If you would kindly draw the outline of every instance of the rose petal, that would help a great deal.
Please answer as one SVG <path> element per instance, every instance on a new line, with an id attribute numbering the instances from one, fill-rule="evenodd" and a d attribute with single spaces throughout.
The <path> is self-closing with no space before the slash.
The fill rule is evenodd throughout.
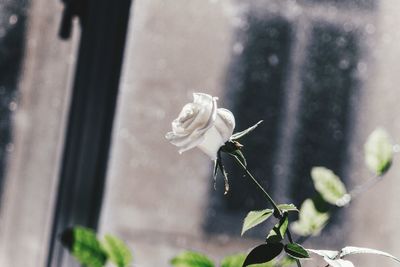
<path id="1" fill-rule="evenodd" d="M 211 160 L 216 160 L 217 158 L 217 153 L 220 147 L 225 143 L 222 137 L 216 127 L 212 126 L 204 135 L 204 139 L 203 140 L 197 147 L 201 150 L 211 158 Z"/>
<path id="2" fill-rule="evenodd" d="M 187 134 L 191 132 L 190 128 L 189 130 L 189 125 L 193 122 L 197 115 L 200 109 L 197 104 L 191 103 L 184 105 L 178 117 L 172 122 L 172 126 L 173 132 L 183 134 Z"/>
<path id="3" fill-rule="evenodd" d="M 222 136 L 224 143 L 229 140 L 233 133 L 233 131 L 235 127 L 235 120 L 234 116 L 231 111 L 228 110 L 223 108 L 218 108 L 217 111 L 217 116 L 215 121 L 214 124 L 221 136 Z"/>
<path id="4" fill-rule="evenodd" d="M 202 142 L 204 138 L 202 135 L 198 136 L 184 135 L 175 134 L 174 132 L 168 132 L 165 137 L 171 143 L 176 146 L 180 148 L 178 153 L 182 153 L 195 147 Z"/>
<path id="5" fill-rule="evenodd" d="M 179 148 L 179 152 L 181 153 L 197 146 L 212 159 L 216 159 L 219 148 L 231 137 L 235 124 L 235 120 L 233 115 L 228 109 L 217 109 L 217 98 L 207 94 L 201 93 L 193 93 L 193 103 L 186 104 L 181 111 L 178 117 L 172 123 L 172 132 L 167 132 L 166 137 L 171 143 Z"/>
<path id="6" fill-rule="evenodd" d="M 196 116 L 192 122 L 186 128 L 188 132 L 198 131 L 202 131 L 204 132 L 212 126 L 216 118 L 217 110 L 217 98 L 213 98 L 212 96 L 206 94 L 198 93 L 194 93 L 194 103 L 199 110 Z"/>

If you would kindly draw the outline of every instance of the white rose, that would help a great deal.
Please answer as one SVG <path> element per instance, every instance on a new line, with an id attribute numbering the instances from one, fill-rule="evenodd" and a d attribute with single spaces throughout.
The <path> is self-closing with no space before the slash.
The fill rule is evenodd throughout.
<path id="1" fill-rule="evenodd" d="M 235 126 L 235 120 L 233 115 L 229 110 L 221 108 L 217 108 L 217 98 L 207 94 L 201 93 L 193 93 L 194 100 L 193 103 L 186 104 L 183 108 L 178 117 L 172 123 L 172 132 L 167 132 L 166 137 L 171 143 L 179 148 L 179 154 L 195 147 L 197 147 L 205 153 L 213 160 L 217 159 L 217 153 L 220 147 L 228 141 L 232 134 Z"/>

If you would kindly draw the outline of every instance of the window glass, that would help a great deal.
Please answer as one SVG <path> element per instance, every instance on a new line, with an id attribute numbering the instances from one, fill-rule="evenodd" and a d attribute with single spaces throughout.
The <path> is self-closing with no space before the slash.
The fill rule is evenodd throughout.
<path id="1" fill-rule="evenodd" d="M 395 114 L 399 111 L 396 102 L 399 64 L 395 59 L 399 52 L 399 36 L 396 32 L 400 4 L 393 1 L 199 1 L 143 1 L 137 0 L 132 11 L 116 117 L 101 224 L 101 231 L 114 233 L 126 239 L 133 249 L 138 266 L 164 266 L 172 256 L 185 249 L 201 250 L 215 258 L 245 250 L 257 242 L 263 229 L 255 229 L 240 239 L 241 223 L 248 209 L 261 209 L 266 206 L 257 189 L 247 182 L 241 173 L 226 159 L 231 185 L 230 193 L 224 197 L 222 178 L 218 177 L 217 190 L 213 189 L 212 162 L 198 150 L 192 150 L 179 155 L 176 148 L 167 142 L 164 136 L 183 105 L 192 101 L 192 92 L 205 92 L 219 97 L 218 104 L 234 111 L 237 122 L 237 130 L 241 130 L 262 119 L 265 123 L 243 141 L 250 167 L 263 185 L 281 202 L 292 202 L 297 205 L 314 193 L 309 173 L 312 166 L 324 166 L 333 169 L 350 188 L 369 176 L 363 161 L 363 144 L 369 133 L 378 126 L 384 126 L 394 137 L 400 133 Z M 399 247 L 395 245 L 396 235 L 391 236 L 391 227 L 395 230 L 399 215 L 392 203 L 393 213 L 388 226 L 381 229 L 393 243 L 386 243 L 368 235 L 368 224 L 358 225 L 357 221 L 371 220 L 368 196 L 353 205 L 354 213 L 340 212 L 333 223 L 325 232 L 318 245 L 334 247 L 345 243 L 372 244 L 393 252 L 399 251 Z M 393 170 L 383 185 L 370 194 L 378 194 L 391 203 L 398 198 Z M 309 244 L 317 244 L 312 239 Z"/>
<path id="2" fill-rule="evenodd" d="M 0 186 L 1 190 L 0 213 L 0 266 L 44 266 L 47 259 L 49 235 L 51 231 L 52 220 L 65 127 L 65 123 L 69 102 L 69 90 L 73 67 L 77 36 L 73 37 L 69 42 L 63 42 L 58 37 L 58 30 L 62 8 L 61 2 L 53 1 L 33 1 L 17 0 L 15 1 L 1 1 L 0 6 Z"/>

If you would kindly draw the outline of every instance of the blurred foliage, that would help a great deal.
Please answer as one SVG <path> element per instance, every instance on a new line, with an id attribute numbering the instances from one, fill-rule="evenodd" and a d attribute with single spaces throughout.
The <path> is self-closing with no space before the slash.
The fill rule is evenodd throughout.
<path id="1" fill-rule="evenodd" d="M 68 248 L 74 258 L 78 260 L 82 264 L 89 267 L 101 267 L 105 265 L 107 261 L 107 255 L 100 243 L 97 239 L 95 232 L 93 230 L 81 227 L 78 226 L 64 231 L 61 238 L 62 244 Z"/>
<path id="2" fill-rule="evenodd" d="M 123 241 L 112 235 L 105 235 L 104 241 L 100 241 L 97 237 L 96 233 L 91 229 L 79 226 L 74 226 L 76 227 L 65 229 L 61 235 L 61 242 L 64 247 L 68 249 L 73 257 L 81 264 L 88 267 L 101 267 L 106 265 L 108 261 L 112 262 L 118 267 L 128 267 L 132 261 L 132 255 L 127 245 Z"/>
<path id="3" fill-rule="evenodd" d="M 338 200 L 342 199 L 347 192 L 345 186 L 342 182 L 339 177 L 335 175 L 332 171 L 324 167 L 314 167 L 311 171 L 311 176 L 314 183 L 314 186 L 316 190 L 328 204 L 337 205 Z"/>
<path id="4" fill-rule="evenodd" d="M 392 162 L 393 154 L 393 146 L 391 142 L 390 138 L 388 134 L 383 128 L 378 128 L 370 134 L 364 147 L 365 153 L 365 161 L 368 168 L 377 175 L 381 175 L 385 173 L 389 168 Z"/>
<path id="5" fill-rule="evenodd" d="M 116 266 L 121 267 L 129 266 L 131 264 L 132 260 L 132 255 L 129 249 L 123 241 L 114 236 L 110 235 L 106 235 L 104 236 L 104 240 L 102 243 L 105 250 L 108 256 L 110 261 L 114 263 Z"/>
<path id="6" fill-rule="evenodd" d="M 318 235 L 327 223 L 329 219 L 329 213 L 322 213 L 318 211 L 315 207 L 314 202 L 310 199 L 306 199 L 303 203 L 300 209 L 299 220 L 292 223 L 291 228 L 296 234 L 303 236 L 314 235 Z"/>
<path id="7" fill-rule="evenodd" d="M 213 262 L 206 256 L 200 253 L 191 251 L 186 251 L 181 253 L 172 259 L 171 262 L 172 266 L 177 267 L 213 267 L 215 266 Z"/>
<path id="8" fill-rule="evenodd" d="M 331 214 L 316 207 L 316 200 L 321 200 L 324 207 L 329 204 L 337 208 L 348 204 L 351 199 L 352 192 L 348 193 L 344 184 L 338 176 L 331 170 L 324 167 L 312 167 L 311 176 L 315 189 L 318 193 L 314 199 L 307 198 L 302 204 L 299 211 L 294 204 L 284 204 L 276 205 L 274 201 L 269 199 L 275 208 L 249 212 L 244 220 L 242 228 L 242 235 L 250 229 L 264 222 L 271 217 L 275 218 L 277 222 L 266 237 L 266 241 L 252 249 L 248 254 L 241 253 L 225 257 L 221 262 L 220 267 L 243 267 L 247 266 L 268 267 L 276 266 L 281 267 L 292 266 L 296 259 L 298 266 L 301 266 L 299 259 L 309 258 L 309 252 L 319 255 L 331 266 L 346 267 L 355 266 L 349 261 L 342 258 L 354 254 L 373 254 L 388 257 L 400 263 L 399 259 L 388 253 L 367 248 L 346 247 L 339 251 L 333 251 L 306 249 L 292 240 L 288 227 L 300 236 L 318 235 L 328 222 Z M 101 267 L 110 262 L 119 267 L 129 267 L 132 261 L 132 255 L 126 244 L 121 240 L 111 235 L 105 235 L 104 240 L 100 241 L 93 230 L 78 226 L 64 231 L 61 236 L 62 243 L 81 264 L 90 267 Z M 365 158 L 367 167 L 379 176 L 383 175 L 390 167 L 393 155 L 393 146 L 387 133 L 379 128 L 372 133 L 365 144 Z M 184 251 L 169 261 L 173 267 L 216 267 L 215 263 L 208 257 L 202 253 L 190 251 Z M 232 141 L 228 141 L 229 146 L 224 146 L 225 151 L 238 159 L 244 169 L 253 178 L 246 168 L 246 162 L 232 152 L 240 149 L 241 145 Z M 290 224 L 288 212 L 299 212 L 298 220 Z M 240 134 L 246 134 L 255 128 L 258 124 Z M 287 235 L 288 242 L 284 240 Z"/>

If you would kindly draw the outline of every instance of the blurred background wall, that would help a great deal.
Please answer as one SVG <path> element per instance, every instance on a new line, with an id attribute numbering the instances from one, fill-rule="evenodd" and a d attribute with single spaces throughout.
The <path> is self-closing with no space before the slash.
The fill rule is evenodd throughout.
<path id="1" fill-rule="evenodd" d="M 131 10 L 108 166 L 101 166 L 107 173 L 99 226 L 101 233 L 110 232 L 127 241 L 134 252 L 135 266 L 168 266 L 168 260 L 181 251 L 191 249 L 204 252 L 215 259 L 248 249 L 262 240 L 263 228 L 252 230 L 244 237 L 240 237 L 241 223 L 248 209 L 264 208 L 264 203 L 258 191 L 227 161 L 232 191 L 224 197 L 221 181 L 213 190 L 212 163 L 206 156 L 195 150 L 179 155 L 176 149 L 165 140 L 164 136 L 183 105 L 191 101 L 193 92 L 205 92 L 219 97 L 218 105 L 233 110 L 239 131 L 262 119 L 264 123 L 243 141 L 250 168 L 279 202 L 292 202 L 299 206 L 304 199 L 314 194 L 309 173 L 312 166 L 326 166 L 340 175 L 349 189 L 372 176 L 363 165 L 363 145 L 369 133 L 378 126 L 383 126 L 399 143 L 400 125 L 396 120 L 398 115 L 400 57 L 398 25 L 400 5 L 396 0 L 373 1 L 369 0 L 271 0 L 237 1 L 232 0 L 152 1 L 136 0 Z M 0 220 L 0 266 L 46 266 L 58 191 L 67 124 L 79 34 L 77 30 L 68 42 L 62 42 L 57 36 L 61 14 L 61 4 L 38 1 L 1 2 L 0 49 L 0 92 L 1 98 L 0 121 L 0 183 L 1 193 Z M 395 157 L 393 167 L 383 181 L 353 202 L 351 206 L 338 212 L 332 224 L 318 237 L 309 239 L 305 246 L 335 249 L 348 245 L 372 247 L 400 256 L 399 234 L 397 228 L 400 218 L 397 174 L 400 168 Z M 392 262 L 369 256 L 354 259 L 359 266 L 391 266 Z M 70 192 L 70 199 L 77 199 L 92 192 L 77 189 Z"/>
<path id="2" fill-rule="evenodd" d="M 74 65 L 78 35 L 77 31 L 70 42 L 63 42 L 58 38 L 59 22 L 62 9 L 62 4 L 54 1 L 14 1 L 0 0 L 0 87 L 1 91 L 0 126 L 0 163 L 1 167 L 0 178 L 1 197 L 0 206 L 0 266 L 45 266 L 47 259 L 58 179 L 58 174 L 61 163 L 63 140 L 65 136 L 65 125 L 70 99 L 70 86 Z"/>
<path id="3" fill-rule="evenodd" d="M 313 193 L 309 173 L 312 166 L 326 166 L 341 176 L 349 188 L 370 177 L 363 164 L 363 145 L 369 133 L 377 126 L 383 126 L 394 136 L 398 135 L 399 129 L 394 117 L 397 112 L 397 100 L 396 77 L 384 77 L 400 66 L 394 59 L 386 61 L 385 57 L 393 58 L 398 36 L 392 24 L 396 19 L 397 3 L 389 1 L 193 1 L 137 1 L 133 12 L 121 85 L 101 226 L 102 232 L 114 232 L 126 238 L 134 249 L 138 266 L 167 266 L 166 260 L 184 249 L 200 250 L 218 259 L 225 255 L 249 248 L 263 232 L 262 228 L 249 233 L 250 238 L 240 238 L 241 223 L 247 210 L 265 207 L 261 197 L 253 185 L 242 178 L 239 170 L 229 165 L 231 192 L 224 197 L 222 184 L 218 184 L 217 191 L 213 191 L 212 163 L 198 151 L 190 151 L 182 155 L 162 137 L 184 104 L 191 101 L 191 93 L 199 91 L 219 96 L 219 105 L 233 110 L 237 121 L 237 130 L 243 129 L 263 118 L 264 124 L 244 142 L 250 167 L 258 177 L 263 177 L 262 183 L 279 201 L 299 204 Z M 395 254 L 400 250 L 396 244 L 397 234 L 390 231 L 400 221 L 396 207 L 398 185 L 395 165 L 385 180 L 365 195 L 354 201 L 353 207 L 338 212 L 333 224 L 325 229 L 321 236 L 308 241 L 307 245 L 336 249 L 346 244 L 384 248 Z M 377 212 L 383 196 L 393 205 L 384 224 Z M 376 266 L 382 264 L 382 259 L 367 256 L 359 261 L 360 266 Z M 393 266 L 386 260 L 384 266 Z"/>

